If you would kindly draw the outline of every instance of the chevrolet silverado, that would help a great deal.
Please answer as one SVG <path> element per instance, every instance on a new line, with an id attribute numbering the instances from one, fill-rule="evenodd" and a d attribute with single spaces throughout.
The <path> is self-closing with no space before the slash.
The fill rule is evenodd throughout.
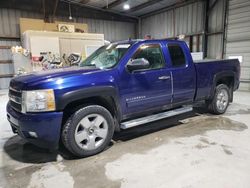
<path id="1" fill-rule="evenodd" d="M 81 67 L 72 67 L 31 73 L 13 78 L 10 83 L 9 94 L 9 101 L 7 105 L 7 116 L 13 131 L 30 142 L 42 147 L 57 149 L 61 139 L 61 141 L 70 152 L 79 157 L 83 157 L 93 155 L 102 151 L 107 147 L 113 136 L 114 132 L 190 111 L 196 102 L 204 101 L 212 114 L 223 114 L 233 99 L 233 92 L 239 88 L 240 65 L 238 59 L 193 62 L 188 46 L 185 42 L 176 40 L 128 40 L 109 44 L 101 47 L 81 63 Z"/>

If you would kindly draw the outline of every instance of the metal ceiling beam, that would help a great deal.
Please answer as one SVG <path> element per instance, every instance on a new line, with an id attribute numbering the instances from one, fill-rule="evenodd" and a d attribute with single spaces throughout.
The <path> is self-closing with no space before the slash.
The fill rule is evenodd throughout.
<path id="1" fill-rule="evenodd" d="M 83 4 L 76 1 L 70 0 L 72 1 L 66 0 L 60 0 L 58 3 L 57 8 L 55 14 L 55 16 L 68 17 L 69 15 L 69 2 L 71 2 L 72 16 L 75 18 L 80 17 L 106 20 L 119 21 L 138 23 L 138 17 L 134 16 L 129 16 L 125 14 L 119 13 L 111 10 L 107 10 Z M 0 0 L 0 8 L 16 9 L 21 10 L 39 13 L 43 15 L 44 15 L 44 13 L 43 0 Z M 49 16 L 50 18 L 53 14 L 53 9 L 55 5 L 55 0 L 51 1 L 52 0 L 44 0 L 45 4 L 45 17 Z M 50 21 L 52 20 L 47 20 Z"/>
<path id="2" fill-rule="evenodd" d="M 55 3 L 53 11 L 52 19 L 54 22 L 56 12 L 57 10 L 58 5 L 59 1 L 60 0 L 55 0 Z"/>
<path id="3" fill-rule="evenodd" d="M 211 12 L 214 7 L 215 7 L 219 0 L 215 0 L 211 6 L 209 6 L 209 12 Z"/>
<path id="4" fill-rule="evenodd" d="M 44 20 L 47 22 L 53 21 L 54 17 L 54 13 L 56 13 L 56 11 L 58 4 L 58 0 L 43 0 L 43 4 L 44 16 Z"/>
<path id="5" fill-rule="evenodd" d="M 90 2 L 92 0 L 80 0 L 79 3 L 86 4 Z"/>
<path id="6" fill-rule="evenodd" d="M 204 0 L 183 0 L 185 1 L 181 1 L 172 5 L 164 7 L 160 9 L 149 12 L 145 14 L 139 16 L 139 18 L 142 18 L 154 15 L 170 10 L 181 7 L 197 2 L 202 1 L 206 1 Z"/>
<path id="7" fill-rule="evenodd" d="M 94 11 L 98 11 L 98 13 L 108 14 L 112 15 L 113 19 L 114 19 L 121 17 L 129 19 L 133 21 L 134 22 L 138 22 L 138 17 L 129 15 L 122 13 L 112 10 L 106 9 L 101 8 L 89 5 L 83 4 L 80 3 L 75 0 L 61 0 L 61 2 L 69 3 L 70 2 L 73 6 L 73 4 L 77 6 L 79 6 L 83 8 L 92 9 Z"/>
<path id="8" fill-rule="evenodd" d="M 113 2 L 108 4 L 107 6 L 103 7 L 103 9 L 110 9 L 119 5 L 127 1 L 128 0 L 117 0 Z"/>
<path id="9" fill-rule="evenodd" d="M 44 21 L 46 18 L 46 11 L 45 0 L 42 0 L 42 4 L 43 14 Z"/>
<path id="10" fill-rule="evenodd" d="M 47 0 L 43 0 L 43 4 L 44 16 L 44 20 L 47 22 L 49 22 L 50 9 L 52 8 L 47 4 L 50 4 L 50 1 Z"/>

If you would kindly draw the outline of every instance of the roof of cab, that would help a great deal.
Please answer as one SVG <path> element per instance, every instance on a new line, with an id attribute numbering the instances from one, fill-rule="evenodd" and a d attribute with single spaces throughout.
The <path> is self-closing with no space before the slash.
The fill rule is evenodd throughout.
<path id="1" fill-rule="evenodd" d="M 184 42 L 179 40 L 163 39 L 132 39 L 130 40 L 126 40 L 114 42 L 114 43 L 119 44 L 131 44 L 140 43 L 144 43 L 159 42 L 174 42 L 172 41 L 177 42 Z"/>

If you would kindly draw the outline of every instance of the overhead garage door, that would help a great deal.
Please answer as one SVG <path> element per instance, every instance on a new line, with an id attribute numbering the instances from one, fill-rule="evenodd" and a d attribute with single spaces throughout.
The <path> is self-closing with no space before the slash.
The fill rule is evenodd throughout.
<path id="1" fill-rule="evenodd" d="M 227 31 L 226 54 L 227 57 L 232 56 L 238 56 L 242 57 L 241 70 L 241 82 L 240 89 L 245 90 L 250 90 L 250 1 L 248 0 L 229 0 L 229 7 L 228 18 Z"/>

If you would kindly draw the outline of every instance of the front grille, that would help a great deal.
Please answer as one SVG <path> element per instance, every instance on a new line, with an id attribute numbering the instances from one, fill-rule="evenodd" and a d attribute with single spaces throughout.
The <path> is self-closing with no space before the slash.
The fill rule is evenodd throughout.
<path id="1" fill-rule="evenodd" d="M 9 91 L 9 95 L 16 96 L 16 97 L 20 97 L 20 99 L 22 95 L 21 91 L 16 90 L 12 88 L 10 88 Z"/>
<path id="2" fill-rule="evenodd" d="M 22 92 L 17 90 L 10 87 L 9 90 L 9 94 L 10 106 L 17 111 L 21 112 L 22 110 Z"/>

